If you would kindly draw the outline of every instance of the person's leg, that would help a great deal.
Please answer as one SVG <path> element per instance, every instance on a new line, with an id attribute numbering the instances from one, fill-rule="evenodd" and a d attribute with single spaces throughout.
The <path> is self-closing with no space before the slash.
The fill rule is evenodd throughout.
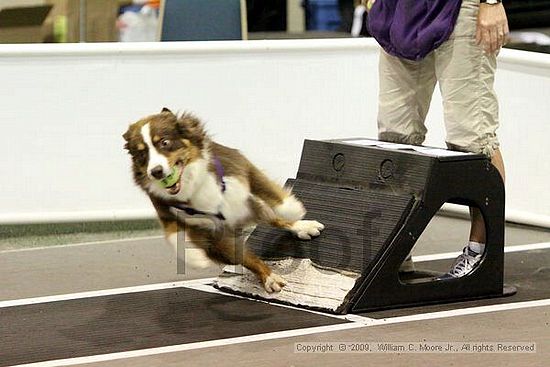
<path id="1" fill-rule="evenodd" d="M 486 242 L 486 233 L 485 224 L 482 216 L 480 211 L 476 208 L 470 208 L 471 223 L 470 236 L 469 235 L 470 242 L 485 244 Z M 496 149 L 491 159 L 492 164 L 496 167 L 500 174 L 503 180 L 505 180 L 505 171 L 503 159 L 501 154 L 500 149 Z M 480 249 L 481 253 L 483 251 Z"/>
<path id="2" fill-rule="evenodd" d="M 498 126 L 498 101 L 493 87 L 496 68 L 496 55 L 484 53 L 480 46 L 476 45 L 475 38 L 479 5 L 479 0 L 464 0 L 454 33 L 435 53 L 436 74 L 439 82 L 444 106 L 445 122 L 447 134 L 446 141 L 450 149 L 480 153 L 489 157 L 504 179 L 504 166 L 496 133 Z M 484 250 L 485 240 L 485 224 L 478 209 L 471 207 L 471 227 L 468 245 L 464 250 L 464 254 L 456 260 L 449 274 L 453 276 L 462 276 L 471 271 L 478 263 Z"/>
<path id="3" fill-rule="evenodd" d="M 434 55 L 430 54 L 420 62 L 416 62 L 405 60 L 392 56 L 381 50 L 379 66 L 379 103 L 378 120 L 379 140 L 417 145 L 422 145 L 427 130 L 424 124 L 429 108 L 436 82 L 434 63 Z M 400 272 L 407 273 L 415 271 L 410 254 L 400 268 Z"/>
<path id="4" fill-rule="evenodd" d="M 420 62 L 405 60 L 388 54 L 381 49 L 379 64 L 379 88 L 378 133 L 379 139 L 384 141 L 417 145 L 421 145 L 425 139 L 426 129 L 424 124 L 436 83 L 433 54 L 429 55 Z"/>

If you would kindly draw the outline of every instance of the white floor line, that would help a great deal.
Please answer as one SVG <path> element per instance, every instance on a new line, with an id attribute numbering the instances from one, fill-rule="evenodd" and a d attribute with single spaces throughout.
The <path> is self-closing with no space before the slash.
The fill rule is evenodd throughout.
<path id="1" fill-rule="evenodd" d="M 158 236 L 149 236 L 129 238 L 86 242 L 57 245 L 15 249 L 4 250 L 0 250 L 0 255 L 4 253 L 23 252 L 29 251 L 44 250 L 57 249 L 69 247 L 73 247 L 93 245 L 102 245 L 111 243 L 115 244 L 120 243 L 137 241 L 156 240 L 160 240 L 164 238 L 161 234 Z M 550 242 L 546 242 L 542 243 L 519 245 L 505 246 L 505 252 L 507 253 L 540 249 L 546 249 L 550 248 Z M 423 255 L 413 256 L 413 261 L 420 262 L 454 258 L 462 252 L 448 252 L 444 253 Z"/>
<path id="2" fill-rule="evenodd" d="M 544 249 L 549 249 L 550 247 L 550 242 L 547 242 L 543 243 L 539 243 L 520 245 L 509 246 L 505 246 L 505 253 L 508 253 L 526 251 Z"/>
<path id="3" fill-rule="evenodd" d="M 422 321 L 445 318 L 451 317 L 462 316 L 494 312 L 508 311 L 529 308 L 550 306 L 550 299 L 542 299 L 544 300 L 539 300 L 500 304 L 459 309 L 426 313 L 382 319 L 380 323 L 372 323 L 377 325 L 384 324 L 382 325 L 416 321 Z"/>
<path id="4" fill-rule="evenodd" d="M 189 286 L 199 283 L 206 283 L 211 282 L 216 278 L 202 278 L 198 279 L 161 283 L 119 288 L 74 293 L 21 299 L 2 301 L 0 301 L 0 308 L 28 305 L 35 304 L 79 299 L 97 297 L 141 292 L 175 288 Z"/>
<path id="5" fill-rule="evenodd" d="M 449 252 L 447 253 L 433 254 L 414 256 L 413 254 L 412 259 L 414 263 L 431 261 L 449 259 L 453 259 L 459 256 L 462 252 Z"/>
<path id="6" fill-rule="evenodd" d="M 138 286 L 119 288 L 101 290 L 49 296 L 1 301 L 0 302 L 0 308 L 59 301 L 104 296 L 119 294 L 132 293 L 144 291 L 148 291 L 204 284 L 211 281 L 216 278 L 203 278 L 203 279 L 151 284 Z M 531 244 L 526 245 L 510 246 L 505 247 L 505 252 L 507 253 L 550 248 L 550 242 L 545 243 Z M 452 253 L 446 253 L 429 255 L 413 256 L 413 260 L 419 262 L 455 258 L 459 253 L 450 252 Z M 141 239 L 151 239 L 145 237 Z"/>
<path id="7" fill-rule="evenodd" d="M 33 247 L 29 248 L 24 248 L 4 250 L 0 250 L 0 254 L 6 253 L 21 252 L 40 250 L 47 250 L 64 248 L 69 247 L 73 247 L 93 245 L 101 245 L 113 243 L 113 244 L 118 243 L 137 241 L 154 240 L 161 239 L 165 238 L 162 236 L 146 236 L 142 237 L 137 237 L 120 239 L 116 239 L 96 241 L 85 242 L 77 243 L 63 244 L 48 246 Z"/>
<path id="8" fill-rule="evenodd" d="M 69 366 L 87 363 L 100 362 L 155 355 L 214 347 L 253 342 L 270 340 L 335 331 L 346 330 L 364 327 L 364 325 L 359 323 L 348 323 L 342 324 L 307 328 L 275 332 L 223 339 L 177 345 L 116 353 L 49 361 L 13 366 L 11 367 L 40 367 Z"/>
<path id="9" fill-rule="evenodd" d="M 539 243 L 522 245 L 506 246 L 504 248 L 504 253 L 511 253 L 525 251 L 544 249 L 550 249 L 550 242 L 546 242 L 544 243 Z M 462 253 L 460 252 L 447 252 L 449 253 L 431 254 L 427 255 L 413 256 L 412 258 L 414 262 L 420 262 L 440 260 L 447 259 L 454 259 Z"/>
<path id="10" fill-rule="evenodd" d="M 71 366 L 81 364 L 150 356 L 162 354 L 217 347 L 254 342 L 271 340 L 301 336 L 322 333 L 339 331 L 408 322 L 430 320 L 442 318 L 511 310 L 537 307 L 550 306 L 550 299 L 488 306 L 474 307 L 449 311 L 445 311 L 375 320 L 368 323 L 356 322 L 334 325 L 282 331 L 230 338 L 184 344 L 162 347 L 115 353 L 73 358 L 20 365 L 16 367 L 38 367 Z"/>

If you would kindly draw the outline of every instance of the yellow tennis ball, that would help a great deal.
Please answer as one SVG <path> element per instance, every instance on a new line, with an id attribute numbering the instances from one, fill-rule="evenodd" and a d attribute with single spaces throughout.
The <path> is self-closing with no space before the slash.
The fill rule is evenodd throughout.
<path id="1" fill-rule="evenodd" d="M 173 166 L 170 174 L 164 178 L 158 181 L 159 185 L 160 185 L 165 188 L 166 188 L 170 187 L 174 185 L 178 182 L 180 175 L 180 170 L 177 166 Z"/>

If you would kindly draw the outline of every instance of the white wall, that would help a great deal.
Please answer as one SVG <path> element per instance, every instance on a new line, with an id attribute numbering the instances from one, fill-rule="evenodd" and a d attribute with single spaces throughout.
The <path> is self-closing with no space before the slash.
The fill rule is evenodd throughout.
<path id="1" fill-rule="evenodd" d="M 221 143 L 239 148 L 272 176 L 282 181 L 295 175 L 304 138 L 321 139 L 357 136 L 376 137 L 377 49 L 372 40 L 361 39 L 335 40 L 128 44 L 20 45 L 0 45 L 1 102 L 0 115 L 0 223 L 29 222 L 52 220 L 127 218 L 150 216 L 152 212 L 146 198 L 132 183 L 128 157 L 122 148 L 122 134 L 130 123 L 165 106 L 175 109 L 192 110 L 204 119 L 211 134 Z M 508 204 L 511 209 L 550 218 L 550 194 L 544 189 L 550 173 L 545 140 L 550 135 L 548 93 L 550 89 L 550 56 L 543 54 L 537 62 L 522 61 L 525 57 L 532 58 L 532 54 L 506 50 L 502 54 L 497 86 L 502 103 L 502 128 L 500 132 L 508 168 Z M 440 99 L 435 98 L 429 124 L 432 129 L 428 144 L 443 146 Z"/>
<path id="2" fill-rule="evenodd" d="M 507 219 L 516 222 L 550 227 L 550 160 L 546 158 L 550 153 L 550 55 L 546 54 L 504 49 L 499 56 L 495 86 L 499 99 L 501 128 L 497 131 L 506 168 L 507 211 Z M 443 145 L 444 129 L 441 123 L 443 114 L 441 96 L 436 92 L 427 121 L 430 131 L 426 144 Z"/>
<path id="3" fill-rule="evenodd" d="M 375 82 L 370 81 L 374 71 L 363 73 L 364 65 L 375 64 L 376 50 L 365 51 L 365 47 L 352 40 L 331 45 L 321 41 L 304 42 L 266 41 L 163 44 L 100 44 L 5 46 L 0 47 L 0 74 L 2 78 L 0 119 L 2 126 L 0 153 L 1 190 L 0 223 L 19 220 L 70 219 L 85 211 L 97 218 L 113 215 L 123 216 L 150 214 L 150 206 L 143 194 L 134 187 L 130 175 L 129 158 L 123 150 L 122 134 L 130 123 L 146 115 L 158 112 L 163 106 L 194 111 L 207 122 L 208 130 L 219 142 L 238 147 L 273 176 L 282 179 L 295 176 L 303 138 L 325 138 L 375 134 L 374 119 L 374 104 L 371 109 L 362 101 L 375 98 Z M 360 91 L 363 95 L 350 95 L 349 91 Z M 364 121 L 363 126 L 356 125 L 355 121 Z"/>

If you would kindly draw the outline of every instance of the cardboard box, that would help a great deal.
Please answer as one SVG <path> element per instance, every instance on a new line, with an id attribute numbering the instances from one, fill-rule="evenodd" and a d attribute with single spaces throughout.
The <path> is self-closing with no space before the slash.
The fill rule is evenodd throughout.
<path id="1" fill-rule="evenodd" d="M 80 41 L 80 0 L 46 0 L 46 3 L 53 6 L 53 8 L 45 22 L 47 28 L 52 34 L 54 31 L 54 24 L 61 21 L 64 27 L 61 31 L 64 35 L 56 35 L 63 40 L 55 39 L 56 38 L 53 34 L 51 38 L 58 42 L 64 42 L 75 43 Z"/>
<path id="2" fill-rule="evenodd" d="M 47 22 L 50 26 L 57 21 L 59 17 L 65 17 L 66 21 L 66 42 L 95 42 L 118 41 L 118 31 L 116 27 L 116 21 L 118 16 L 118 12 L 121 6 L 132 4 L 132 0 L 87 0 L 82 8 L 79 0 L 46 0 L 47 4 L 53 5 L 52 13 Z M 81 41 L 81 29 L 85 38 Z M 81 18 L 81 11 L 85 12 L 82 20 Z M 80 23 L 83 19 L 83 24 Z"/>
<path id="3" fill-rule="evenodd" d="M 43 24 L 52 7 L 49 4 L 44 6 L 38 6 L 11 8 L 6 8 L 0 9 L 0 43 L 39 43 L 44 41 L 44 33 Z"/>

